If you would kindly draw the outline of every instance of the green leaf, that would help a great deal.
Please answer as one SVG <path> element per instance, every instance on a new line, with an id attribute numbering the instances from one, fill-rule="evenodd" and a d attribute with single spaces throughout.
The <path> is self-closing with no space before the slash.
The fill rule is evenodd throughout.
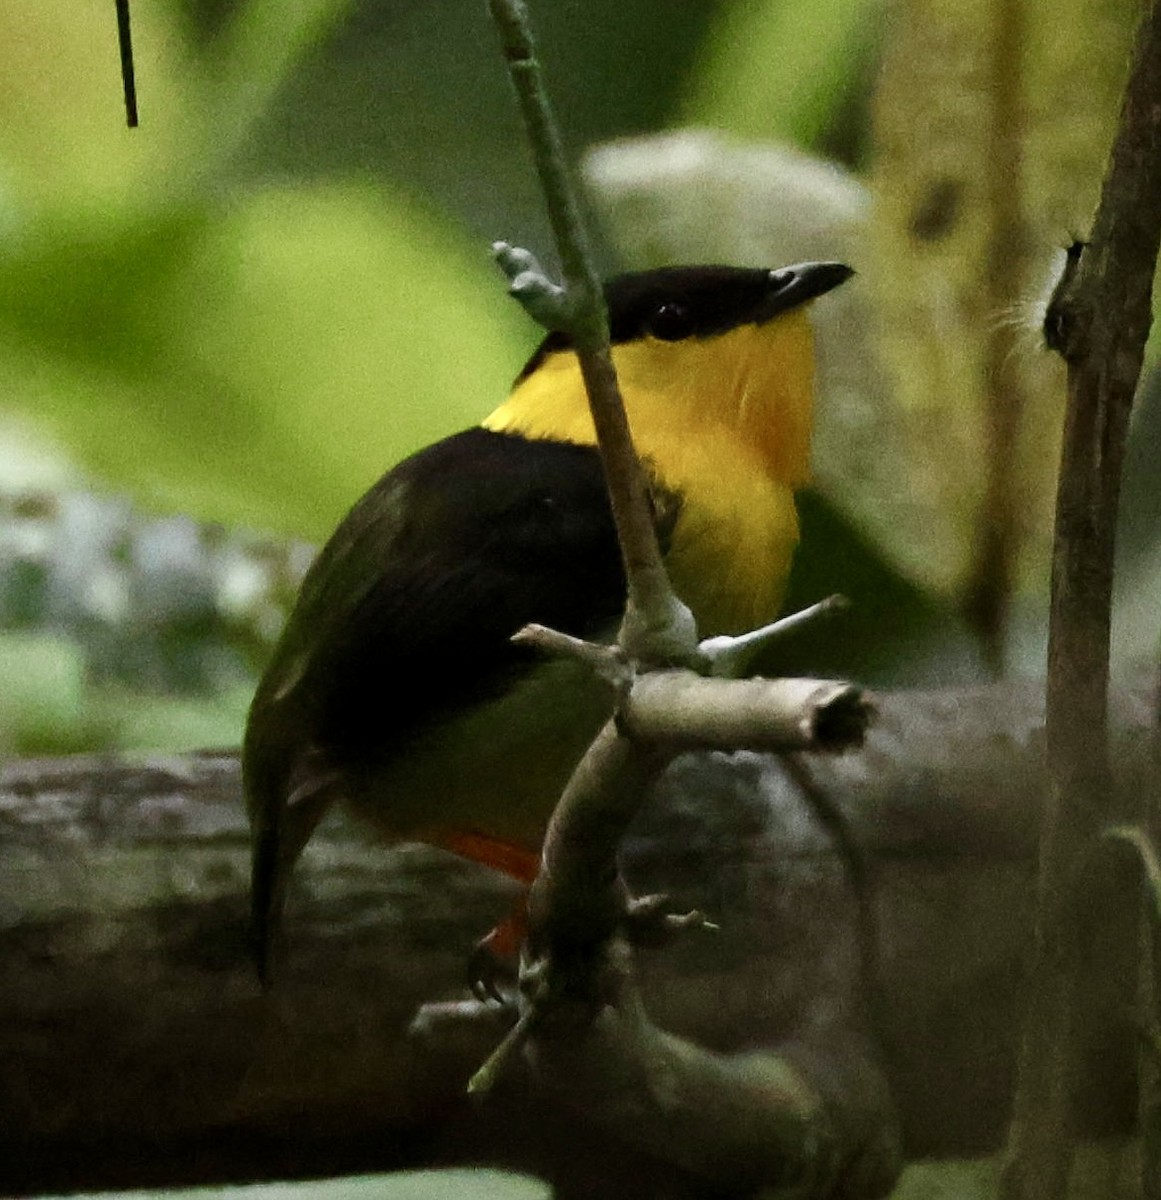
<path id="1" fill-rule="evenodd" d="M 5 414 L 52 433 L 86 468 L 153 507 L 318 538 L 385 468 L 420 446 L 478 420 L 502 397 L 520 364 L 530 329 L 492 272 L 483 248 L 473 249 L 450 227 L 405 200 L 362 186 L 264 191 L 215 212 L 205 207 L 124 220 L 43 222 L 32 235 L 0 249 L 0 401 Z"/>
<path id="2" fill-rule="evenodd" d="M 687 123 L 708 125 L 750 137 L 785 139 L 803 145 L 811 145 L 828 126 L 856 73 L 853 69 L 866 47 L 873 20 L 880 10 L 879 0 L 812 0 L 808 3 L 783 0 L 754 0 L 719 6 L 721 14 L 692 75 L 681 118 Z"/>

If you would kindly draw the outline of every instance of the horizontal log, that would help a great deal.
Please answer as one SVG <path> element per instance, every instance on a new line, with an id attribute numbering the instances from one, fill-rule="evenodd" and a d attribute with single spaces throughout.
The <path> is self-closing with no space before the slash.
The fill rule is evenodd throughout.
<path id="1" fill-rule="evenodd" d="M 464 1101 L 464 1083 L 504 1030 L 457 1023 L 421 1039 L 406 1032 L 419 1004 L 464 997 L 465 964 L 475 941 L 509 906 L 514 890 L 495 875 L 425 847 L 383 847 L 339 816 L 328 820 L 304 857 L 287 912 L 286 944 L 277 988 L 261 994 L 246 955 L 247 839 L 234 752 L 125 759 L 99 757 L 11 763 L 0 772 L 0 1187 L 4 1193 L 254 1179 L 478 1160 L 534 1170 L 563 1182 L 561 1195 L 672 1193 L 689 1182 L 685 1168 L 577 1113 L 569 1097 L 531 1091 L 515 1079 L 479 1107 Z M 1035 866 L 1035 833 L 1042 792 L 1039 689 L 1012 686 L 968 692 L 879 696 L 877 720 L 861 753 L 810 760 L 810 785 L 842 814 L 867 857 L 869 894 L 861 895 L 827 813 L 780 760 L 756 754 L 689 753 L 672 764 L 625 844 L 625 871 L 635 891 L 668 891 L 681 906 L 705 910 L 721 928 L 638 954 L 638 974 L 648 1014 L 667 1032 L 724 1055 L 776 1048 L 840 1096 L 858 1091 L 860 1054 L 870 1024 L 912 1154 L 966 1154 L 995 1146 L 1005 1118 Z M 1085 1118 L 1093 1133 L 1124 1127 L 1133 1092 L 1127 1020 L 1133 938 L 1123 871 L 1093 911 L 1105 919 L 1088 1007 L 1098 1073 L 1089 1080 Z M 1150 713 L 1147 697 L 1118 697 L 1125 806 L 1141 788 Z M 867 929 L 874 929 L 874 963 L 867 963 Z"/>

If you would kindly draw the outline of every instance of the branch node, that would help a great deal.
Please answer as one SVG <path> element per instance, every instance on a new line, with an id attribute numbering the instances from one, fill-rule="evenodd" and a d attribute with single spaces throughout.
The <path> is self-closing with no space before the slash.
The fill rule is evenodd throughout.
<path id="1" fill-rule="evenodd" d="M 649 667 L 686 667 L 699 670 L 701 661 L 696 621 L 691 610 L 669 587 L 662 569 L 650 590 L 649 603 L 639 606 L 631 594 L 618 636 L 618 643 L 629 658 Z"/>
<path id="2" fill-rule="evenodd" d="M 637 897 L 627 900 L 623 923 L 626 936 L 633 946 L 656 948 L 667 944 L 677 935 L 693 931 L 717 932 L 721 927 L 709 920 L 699 909 L 680 912 L 671 911 L 671 897 L 663 892 Z"/>
<path id="3" fill-rule="evenodd" d="M 1079 273 L 1080 262 L 1087 245 L 1085 241 L 1074 239 L 1067 249 L 1065 261 L 1060 277 L 1053 289 L 1045 313 L 1042 325 L 1042 332 L 1047 348 L 1057 353 L 1067 362 L 1079 358 L 1083 352 L 1077 336 L 1078 328 L 1075 291 Z"/>
<path id="4" fill-rule="evenodd" d="M 834 594 L 817 603 L 762 627 L 737 636 L 717 636 L 702 641 L 698 649 L 711 677 L 736 679 L 744 675 L 749 665 L 760 651 L 821 618 L 830 617 L 851 609 L 851 600 L 840 594 Z"/>
<path id="5" fill-rule="evenodd" d="M 550 656 L 571 658 L 587 666 L 600 678 L 622 693 L 631 685 L 634 672 L 628 657 L 620 647 L 594 643 L 535 623 L 524 626 L 510 640 L 517 645 L 530 647 Z"/>
<path id="6" fill-rule="evenodd" d="M 554 282 L 531 251 L 499 240 L 492 245 L 493 256 L 509 283 L 509 292 L 539 325 L 551 331 L 566 331 L 576 315 L 566 287 Z"/>

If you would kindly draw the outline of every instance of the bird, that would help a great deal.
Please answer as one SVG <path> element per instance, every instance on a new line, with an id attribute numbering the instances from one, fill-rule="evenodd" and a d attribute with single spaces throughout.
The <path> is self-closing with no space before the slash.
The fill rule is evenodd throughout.
<path id="1" fill-rule="evenodd" d="M 427 841 L 530 882 L 547 820 L 572 770 L 612 709 L 610 691 L 576 661 L 544 658 L 510 640 L 526 624 L 536 622 L 579 637 L 610 640 L 625 606 L 625 578 L 576 350 L 564 332 L 544 336 L 504 400 L 479 424 L 418 451 L 386 472 L 353 506 L 312 563 L 253 698 L 242 743 L 243 784 L 252 832 L 251 933 L 259 974 L 267 982 L 292 867 L 331 805 L 342 801 L 388 842 Z M 738 633 L 771 621 L 780 608 L 799 532 L 794 492 L 808 481 L 815 364 L 808 305 L 854 274 L 839 262 L 809 262 L 774 269 L 713 265 L 667 267 L 616 276 L 605 285 L 612 355 L 635 444 L 645 469 L 665 564 L 676 592 L 692 610 L 702 635 Z"/>

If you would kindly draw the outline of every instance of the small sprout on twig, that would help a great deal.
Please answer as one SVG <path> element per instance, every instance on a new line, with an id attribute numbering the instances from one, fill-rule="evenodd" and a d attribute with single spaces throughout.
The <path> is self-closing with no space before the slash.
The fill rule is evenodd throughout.
<path id="1" fill-rule="evenodd" d="M 530 1004 L 521 1013 L 517 1021 L 489 1057 L 472 1076 L 467 1085 L 467 1095 L 486 1097 L 517 1051 L 521 1049 L 543 1016 L 543 1008 L 539 1005 Z"/>
<path id="2" fill-rule="evenodd" d="M 719 932 L 720 927 L 698 910 L 677 913 L 670 910 L 670 897 L 662 892 L 629 899 L 624 916 L 625 933 L 631 945 L 638 946 L 658 947 L 669 943 L 675 935 L 693 931 Z"/>
<path id="3" fill-rule="evenodd" d="M 538 324 L 550 330 L 563 331 L 568 329 L 576 313 L 566 288 L 553 281 L 532 252 L 498 240 L 492 245 L 493 257 L 509 281 L 509 292 Z"/>
<path id="4" fill-rule="evenodd" d="M 840 594 L 834 594 L 817 603 L 765 626 L 737 636 L 716 636 L 700 642 L 699 651 L 708 666 L 708 673 L 711 677 L 736 679 L 744 674 L 748 666 L 758 652 L 820 618 L 831 616 L 849 610 L 851 603 L 848 598 Z"/>
<path id="5" fill-rule="evenodd" d="M 528 624 L 511 637 L 514 644 L 532 647 L 548 655 L 571 658 L 589 667 L 595 674 L 618 690 L 622 690 L 630 685 L 633 675 L 632 667 L 621 647 L 589 642 L 538 624 Z"/>

